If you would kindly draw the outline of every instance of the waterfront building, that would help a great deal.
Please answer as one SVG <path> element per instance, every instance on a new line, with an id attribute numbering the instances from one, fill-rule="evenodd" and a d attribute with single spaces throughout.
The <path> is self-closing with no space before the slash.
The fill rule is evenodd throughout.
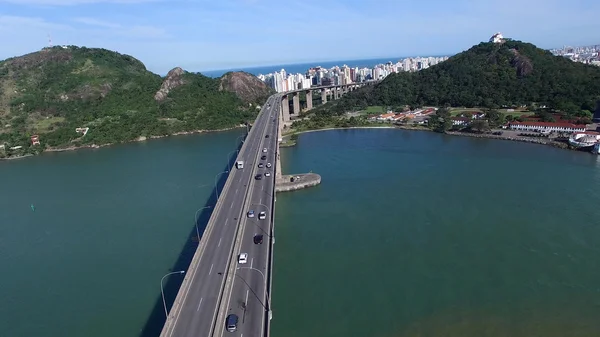
<path id="1" fill-rule="evenodd" d="M 576 124 L 560 122 L 512 122 L 508 124 L 508 128 L 514 130 L 524 131 L 543 132 L 584 132 L 586 129 L 586 125 L 582 124 Z"/>

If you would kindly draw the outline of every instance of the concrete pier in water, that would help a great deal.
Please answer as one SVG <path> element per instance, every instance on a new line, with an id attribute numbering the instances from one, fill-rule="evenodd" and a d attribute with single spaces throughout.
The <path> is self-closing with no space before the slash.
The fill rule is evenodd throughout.
<path id="1" fill-rule="evenodd" d="M 321 183 L 321 175 L 314 173 L 305 173 L 307 174 L 286 175 L 282 175 L 281 178 L 277 179 L 275 188 L 276 192 L 282 192 L 293 191 L 310 187 L 315 186 Z"/>

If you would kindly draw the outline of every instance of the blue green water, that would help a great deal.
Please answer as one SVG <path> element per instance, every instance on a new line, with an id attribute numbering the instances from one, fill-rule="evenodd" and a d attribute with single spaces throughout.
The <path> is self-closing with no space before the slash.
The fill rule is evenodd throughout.
<path id="1" fill-rule="evenodd" d="M 0 199 L 0 316 L 1 337 L 39 336 L 138 336 L 150 326 L 162 324 L 164 313 L 160 299 L 160 279 L 175 266 L 183 248 L 193 239 L 194 216 L 197 209 L 205 205 L 213 190 L 215 175 L 226 168 L 228 152 L 235 149 L 237 137 L 242 130 L 229 132 L 175 137 L 98 149 L 45 155 L 0 163 L 1 190 Z M 174 274 L 165 280 L 175 282 L 182 277 Z M 156 315 L 149 321 L 156 303 L 160 303 Z M 172 291 L 167 293 L 167 300 L 176 296 Z"/>
<path id="2" fill-rule="evenodd" d="M 600 162 L 597 156 L 536 145 L 494 140 L 464 138 L 421 132 L 394 130 L 338 130 L 301 134 L 297 147 L 282 150 L 283 173 L 315 171 L 323 176 L 322 184 L 315 188 L 278 196 L 277 207 L 272 335 L 276 337 L 335 336 L 354 337 L 446 336 L 453 337 L 508 336 L 600 336 Z"/>
<path id="3" fill-rule="evenodd" d="M 382 130 L 340 130 L 302 134 L 296 147 L 281 150 L 285 173 L 315 171 L 324 177 L 321 186 L 277 196 L 272 337 L 379 337 L 430 336 L 467 337 L 496 336 L 529 337 L 599 336 L 600 326 L 600 191 L 600 163 L 596 156 L 530 144 L 444 136 L 432 133 Z M 164 315 L 160 295 L 160 278 L 180 265 L 180 257 L 193 253 L 194 211 L 210 202 L 215 176 L 225 168 L 228 152 L 233 151 L 240 131 L 175 137 L 98 149 L 55 154 L 0 163 L 1 190 L 0 197 L 0 336 L 156 336 Z M 167 301 L 175 296 L 174 290 L 166 292 Z M 177 274 L 168 278 L 177 287 Z"/>

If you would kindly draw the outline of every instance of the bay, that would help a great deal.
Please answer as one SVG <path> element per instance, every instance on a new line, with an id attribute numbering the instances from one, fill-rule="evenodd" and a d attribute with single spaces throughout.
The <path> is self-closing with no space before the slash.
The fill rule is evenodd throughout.
<path id="1" fill-rule="evenodd" d="M 99 149 L 48 154 L 0 163 L 0 268 L 2 275 L 0 283 L 0 325 L 3 336 L 133 336 L 158 335 L 164 318 L 162 306 L 160 280 L 169 271 L 191 257 L 195 248 L 194 216 L 197 209 L 206 206 L 214 192 L 215 176 L 226 168 L 228 152 L 233 157 L 242 129 L 224 132 L 172 137 Z M 165 279 L 167 301 L 173 299 L 182 276 L 173 274 Z"/>
<path id="2" fill-rule="evenodd" d="M 276 337 L 328 336 L 361 337 L 439 336 L 452 337 L 511 336 L 597 336 L 600 329 L 600 217 L 600 162 L 597 156 L 530 144 L 398 130 L 361 130 L 353 129 L 300 134 L 297 147 L 282 149 L 283 173 L 317 172 L 323 176 L 322 184 L 315 188 L 279 195 L 277 199 L 272 335 Z"/>

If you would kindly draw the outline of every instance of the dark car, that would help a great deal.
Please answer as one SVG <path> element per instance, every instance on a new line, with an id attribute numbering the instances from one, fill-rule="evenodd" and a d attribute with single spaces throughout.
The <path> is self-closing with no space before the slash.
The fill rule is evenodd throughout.
<path id="1" fill-rule="evenodd" d="M 267 156 L 266 155 L 262 155 L 264 156 L 261 156 L 261 160 L 266 160 Z"/>
<path id="2" fill-rule="evenodd" d="M 258 166 L 258 168 L 263 168 L 264 166 L 264 164 L 263 163 L 259 163 Z"/>
<path id="3" fill-rule="evenodd" d="M 255 235 L 254 238 L 254 244 L 262 244 L 263 242 L 263 235 Z"/>
<path id="4" fill-rule="evenodd" d="M 260 174 L 259 174 L 255 176 L 256 181 L 257 180 L 261 180 L 262 179 L 262 175 Z"/>
<path id="5" fill-rule="evenodd" d="M 269 138 L 269 137 L 268 133 L 265 137 L 265 138 Z"/>
<path id="6" fill-rule="evenodd" d="M 226 328 L 228 332 L 234 332 L 237 330 L 238 316 L 235 314 L 231 314 L 227 316 L 226 321 Z"/>

